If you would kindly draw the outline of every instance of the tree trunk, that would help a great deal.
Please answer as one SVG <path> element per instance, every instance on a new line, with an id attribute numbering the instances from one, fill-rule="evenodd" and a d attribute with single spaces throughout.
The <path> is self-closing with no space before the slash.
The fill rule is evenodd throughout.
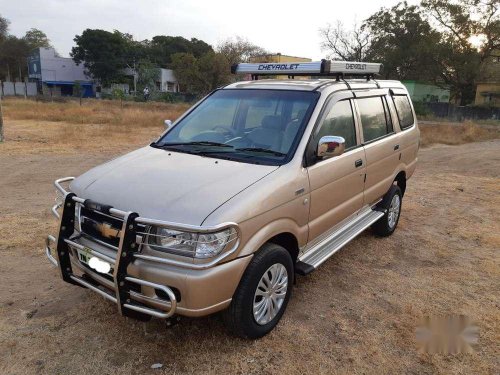
<path id="1" fill-rule="evenodd" d="M 0 143 L 4 141 L 3 125 L 3 121 L 2 104 L 2 95 L 0 91 Z M 1 87 L 2 83 L 0 80 L 0 85 Z"/>

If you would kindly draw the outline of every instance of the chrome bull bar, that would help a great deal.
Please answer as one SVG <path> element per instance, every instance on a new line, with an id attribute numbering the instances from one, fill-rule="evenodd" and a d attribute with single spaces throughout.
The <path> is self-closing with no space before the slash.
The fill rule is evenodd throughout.
<path id="1" fill-rule="evenodd" d="M 57 238 L 51 235 L 47 237 L 45 249 L 46 256 L 53 265 L 58 267 L 63 280 L 69 283 L 90 289 L 111 302 L 116 303 L 120 314 L 134 318 L 142 318 L 146 316 L 152 316 L 160 318 L 169 318 L 175 313 L 177 306 L 177 298 L 172 289 L 167 286 L 154 283 L 127 275 L 127 268 L 135 259 L 193 269 L 206 269 L 218 263 L 233 253 L 237 247 L 237 242 L 232 249 L 205 263 L 190 263 L 138 253 L 137 234 L 140 230 L 137 225 L 154 225 L 177 230 L 183 230 L 201 233 L 207 233 L 233 227 L 238 234 L 240 228 L 234 223 L 224 223 L 216 226 L 204 227 L 169 222 L 140 217 L 137 213 L 124 211 L 89 200 L 83 199 L 63 188 L 62 183 L 71 181 L 75 177 L 68 177 L 54 181 L 54 185 L 62 198 L 52 208 L 52 212 L 60 221 L 59 234 Z M 98 211 L 123 219 L 123 224 L 120 233 L 120 239 L 115 259 L 92 249 L 83 246 L 73 240 L 75 212 L 77 203 Z M 70 256 L 70 248 L 85 250 L 91 255 L 96 257 L 113 265 L 113 289 L 106 287 L 94 280 L 90 280 L 76 275 L 72 271 Z M 168 299 L 157 299 L 166 310 L 161 310 L 136 303 L 147 301 L 152 298 L 132 289 L 132 285 L 149 287 L 164 292 Z M 55 255 L 53 255 L 51 244 L 55 244 Z M 62 207 L 62 213 L 57 212 Z"/>

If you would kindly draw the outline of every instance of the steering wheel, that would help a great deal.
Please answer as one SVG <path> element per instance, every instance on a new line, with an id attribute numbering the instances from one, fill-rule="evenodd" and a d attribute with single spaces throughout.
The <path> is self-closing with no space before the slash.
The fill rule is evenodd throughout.
<path id="1" fill-rule="evenodd" d="M 236 137 L 236 132 L 232 129 L 225 126 L 219 125 L 216 126 L 211 129 L 214 130 L 220 129 L 224 131 L 222 132 L 226 134 L 224 135 L 230 135 L 228 136 Z"/>

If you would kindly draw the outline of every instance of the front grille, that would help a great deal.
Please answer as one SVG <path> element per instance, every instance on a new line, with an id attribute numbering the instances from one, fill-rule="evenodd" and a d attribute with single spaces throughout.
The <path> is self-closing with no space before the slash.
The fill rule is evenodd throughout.
<path id="1" fill-rule="evenodd" d="M 117 247 L 119 246 L 120 237 L 120 233 L 123 224 L 123 220 L 91 209 L 87 209 L 83 205 L 80 210 L 80 222 L 82 233 L 107 244 Z"/>

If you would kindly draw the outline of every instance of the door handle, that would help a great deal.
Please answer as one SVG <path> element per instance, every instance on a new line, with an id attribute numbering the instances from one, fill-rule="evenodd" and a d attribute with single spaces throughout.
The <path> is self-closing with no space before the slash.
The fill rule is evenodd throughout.
<path id="1" fill-rule="evenodd" d="M 361 166 L 362 166 L 363 162 L 362 159 L 359 159 L 355 161 L 355 167 L 357 168 Z"/>
<path id="2" fill-rule="evenodd" d="M 397 143 L 394 147 L 394 149 L 395 151 L 399 149 L 400 145 L 398 144 Z"/>

